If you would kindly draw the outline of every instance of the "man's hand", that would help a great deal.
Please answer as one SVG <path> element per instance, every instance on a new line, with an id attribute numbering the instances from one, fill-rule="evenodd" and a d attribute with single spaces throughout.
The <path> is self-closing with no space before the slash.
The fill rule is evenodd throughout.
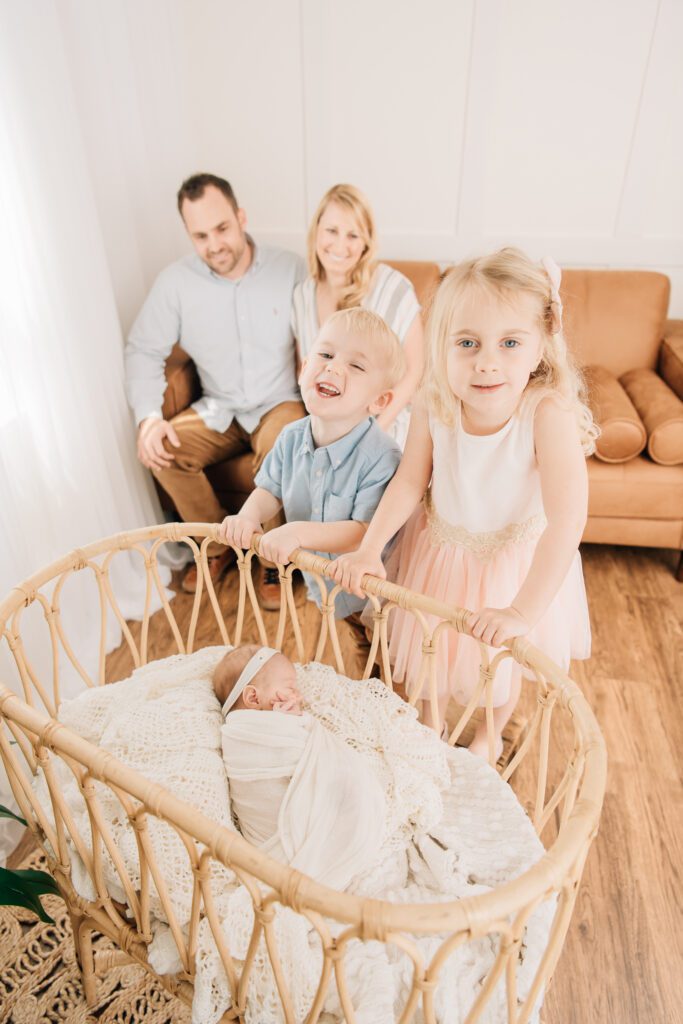
<path id="1" fill-rule="evenodd" d="M 386 572 L 380 557 L 368 555 L 360 549 L 356 551 L 341 555 L 332 563 L 331 572 L 333 579 L 345 589 L 361 597 L 368 597 L 361 589 L 361 582 L 364 574 L 370 574 L 386 580 Z"/>
<path id="2" fill-rule="evenodd" d="M 254 534 L 262 531 L 262 524 L 258 521 L 240 513 L 236 515 L 228 516 L 224 519 L 218 528 L 218 538 L 223 543 L 238 548 L 249 549 Z"/>
<path id="3" fill-rule="evenodd" d="M 487 644 L 496 647 L 500 647 L 504 641 L 529 632 L 531 626 L 523 616 L 512 606 L 500 609 L 492 608 L 485 608 L 471 614 L 468 618 L 468 624 L 472 631 L 472 635 Z"/>
<path id="4" fill-rule="evenodd" d="M 298 548 L 303 547 L 298 532 L 298 525 L 291 523 L 271 530 L 264 534 L 259 545 L 259 556 L 266 560 L 285 565 L 290 559 L 291 554 Z"/>
<path id="5" fill-rule="evenodd" d="M 170 422 L 156 417 L 149 417 L 141 422 L 138 430 L 137 451 L 138 458 L 145 467 L 154 470 L 162 470 L 169 467 L 176 457 L 164 447 L 162 439 L 166 438 L 175 447 L 180 447 L 181 443 L 174 428 Z"/>

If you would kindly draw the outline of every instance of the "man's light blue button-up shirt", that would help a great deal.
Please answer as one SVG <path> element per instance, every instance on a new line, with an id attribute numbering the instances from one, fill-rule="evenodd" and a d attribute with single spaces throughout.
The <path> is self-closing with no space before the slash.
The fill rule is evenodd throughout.
<path id="1" fill-rule="evenodd" d="M 216 275 L 195 253 L 167 266 L 158 276 L 132 328 L 125 353 L 127 397 L 138 423 L 149 415 L 160 415 L 165 386 L 164 364 L 177 341 L 196 363 L 203 397 L 192 406 L 211 429 L 224 433 L 234 418 L 247 432 L 253 432 L 262 416 L 279 403 L 300 399 L 296 378 L 294 341 L 290 324 L 293 287 L 306 275 L 303 260 L 293 253 L 271 247 L 254 245 L 251 263 L 243 277 L 233 280 Z"/>
<path id="2" fill-rule="evenodd" d="M 289 424 L 284 428 L 256 476 L 255 483 L 281 500 L 286 521 L 332 522 L 354 520 L 360 522 L 370 522 L 388 483 L 393 476 L 401 458 L 400 448 L 377 424 L 372 417 L 365 418 L 345 436 L 327 446 L 316 447 L 312 434 L 310 416 Z M 342 591 L 335 600 L 335 618 L 343 618 L 361 609 L 366 601 Z M 314 577 L 304 573 L 311 598 L 320 606 L 321 600 L 319 588 Z M 327 559 L 335 559 L 335 555 L 328 552 L 317 552 Z M 333 586 L 332 581 L 325 581 L 329 592 Z"/>

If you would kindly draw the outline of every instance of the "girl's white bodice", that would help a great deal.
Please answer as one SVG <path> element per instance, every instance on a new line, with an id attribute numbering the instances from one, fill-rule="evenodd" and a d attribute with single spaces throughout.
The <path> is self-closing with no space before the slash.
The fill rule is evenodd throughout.
<path id="1" fill-rule="evenodd" d="M 458 407 L 455 426 L 451 428 L 430 415 L 429 421 L 433 444 L 433 475 L 425 506 L 435 541 L 463 544 L 481 557 L 487 557 L 507 542 L 538 538 L 545 527 L 540 478 L 534 447 L 534 419 L 539 397 L 534 396 L 524 401 L 508 422 L 495 434 L 480 436 L 466 433 L 462 427 Z"/>

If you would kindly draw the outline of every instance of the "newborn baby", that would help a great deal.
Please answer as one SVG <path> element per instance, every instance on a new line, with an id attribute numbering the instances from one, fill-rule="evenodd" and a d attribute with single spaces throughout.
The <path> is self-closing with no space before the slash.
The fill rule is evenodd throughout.
<path id="1" fill-rule="evenodd" d="M 326 728 L 312 714 L 303 711 L 294 664 L 273 648 L 244 645 L 228 653 L 217 665 L 213 679 L 214 689 L 223 709 L 222 745 L 233 813 L 242 835 L 269 855 L 339 890 L 373 862 L 383 838 L 386 810 L 383 788 L 364 758 Z M 263 716 L 261 711 L 285 712 Z"/>
<path id="2" fill-rule="evenodd" d="M 216 667 L 213 677 L 214 690 L 222 706 L 224 716 L 235 710 L 274 711 L 302 715 L 301 696 L 297 688 L 296 671 L 291 661 L 282 653 L 274 649 L 250 644 L 235 648 L 223 657 Z"/>

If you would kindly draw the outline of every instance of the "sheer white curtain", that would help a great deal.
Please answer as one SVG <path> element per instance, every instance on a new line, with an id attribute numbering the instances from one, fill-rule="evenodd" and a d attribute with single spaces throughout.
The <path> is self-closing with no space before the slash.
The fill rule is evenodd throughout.
<path id="1" fill-rule="evenodd" d="M 160 511 L 149 477 L 136 460 L 134 429 L 124 398 L 121 333 L 61 37 L 56 3 L 44 0 L 19 4 L 1 1 L 0 12 L 0 592 L 4 596 L 16 583 L 69 550 L 106 535 L 159 521 Z M 65 615 L 81 656 L 92 662 L 98 610 L 78 582 L 65 589 Z M 126 615 L 133 618 L 140 607 L 141 578 L 132 563 L 119 556 L 113 583 Z M 5 644 L 0 644 L 0 680 L 11 686 L 17 684 Z M 32 654 L 38 668 L 48 652 L 41 649 L 42 631 L 36 621 Z M 113 623 L 108 637 L 111 648 L 121 639 Z M 6 781 L 0 780 L 0 803 L 8 803 Z M 75 678 L 68 683 L 72 693 L 83 685 Z M 0 854 L 5 827 L 0 818 Z"/>

